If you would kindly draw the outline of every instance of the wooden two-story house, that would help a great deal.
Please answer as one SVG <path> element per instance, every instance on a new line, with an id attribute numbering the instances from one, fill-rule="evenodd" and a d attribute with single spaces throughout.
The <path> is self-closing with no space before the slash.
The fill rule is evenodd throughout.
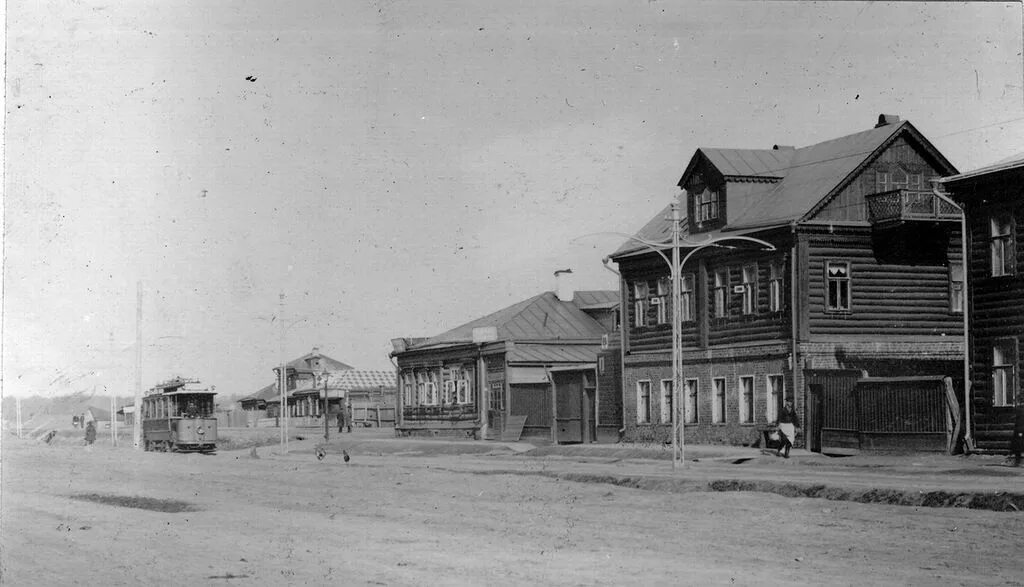
<path id="1" fill-rule="evenodd" d="M 598 359 L 613 330 L 620 300 L 616 291 L 573 291 L 561 284 L 557 291 L 543 293 L 428 339 L 393 339 L 399 389 L 396 430 L 398 436 L 435 436 L 516 440 L 523 437 L 555 442 L 589 442 L 605 439 L 617 440 L 621 420 L 609 421 L 609 415 L 619 415 L 621 395 L 617 385 L 603 388 L 598 380 L 599 364 L 615 355 Z"/>
<path id="2" fill-rule="evenodd" d="M 1024 156 L 1019 155 L 994 165 L 942 179 L 943 184 L 951 197 L 958 202 L 964 211 L 967 227 L 967 311 L 971 381 L 971 419 L 974 449 L 981 451 L 1005 452 L 1010 450 L 1010 440 L 1014 424 L 1014 407 L 1024 404 L 1021 375 L 1024 362 L 1021 346 L 1024 339 L 1024 240 L 1019 236 L 1024 223 Z"/>
<path id="3" fill-rule="evenodd" d="M 740 444 L 757 443 L 765 426 L 776 421 L 783 399 L 793 398 L 803 426 L 797 443 L 818 451 L 824 446 L 875 447 L 876 435 L 889 434 L 888 441 L 934 446 L 947 435 L 942 377 L 956 377 L 962 356 L 962 308 L 958 211 L 932 196 L 929 180 L 956 172 L 953 166 L 911 123 L 883 114 L 873 128 L 806 147 L 775 146 L 769 149 L 697 149 L 677 185 L 681 188 L 681 332 L 682 376 L 678 395 L 687 441 Z M 671 438 L 673 372 L 671 368 L 672 301 L 669 264 L 648 246 L 633 239 L 611 255 L 621 272 L 624 433 L 626 440 L 664 442 Z M 666 208 L 636 235 L 647 242 L 670 243 L 671 219 Z M 858 402 L 857 385 L 866 381 L 892 393 L 871 392 L 872 402 Z"/>

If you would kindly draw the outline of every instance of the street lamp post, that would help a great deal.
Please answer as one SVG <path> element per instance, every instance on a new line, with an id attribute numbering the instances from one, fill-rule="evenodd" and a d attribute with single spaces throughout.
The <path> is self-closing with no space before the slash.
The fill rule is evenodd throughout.
<path id="1" fill-rule="evenodd" d="M 687 192 L 681 189 L 678 199 L 671 204 L 670 228 L 672 239 L 670 244 L 654 242 L 629 234 L 614 232 L 595 233 L 592 235 L 609 234 L 623 237 L 644 246 L 647 250 L 658 254 L 669 266 L 672 285 L 672 410 L 672 426 L 673 470 L 685 463 L 685 443 L 683 422 L 680 414 L 686 412 L 680 409 L 679 394 L 682 376 L 682 336 L 680 315 L 681 297 L 681 273 L 688 260 L 697 252 L 710 247 L 721 247 L 723 242 L 735 240 L 750 242 L 761 245 L 765 250 L 773 251 L 777 248 L 769 242 L 753 237 L 741 235 L 724 235 L 716 237 L 709 236 L 706 240 L 698 242 L 684 241 L 681 236 L 680 202 Z M 680 249 L 685 248 L 689 249 L 686 255 L 680 260 Z M 664 253 L 664 249 L 671 249 L 671 258 Z"/>

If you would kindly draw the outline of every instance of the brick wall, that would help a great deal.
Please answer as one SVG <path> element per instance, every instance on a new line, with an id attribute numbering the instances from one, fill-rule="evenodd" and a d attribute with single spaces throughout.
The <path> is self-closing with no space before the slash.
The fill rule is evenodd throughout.
<path id="1" fill-rule="evenodd" d="M 710 351 L 684 352 L 682 379 L 698 379 L 698 423 L 684 425 L 685 440 L 693 443 L 746 445 L 756 443 L 760 437 L 760 432 L 768 422 L 766 415 L 768 400 L 767 375 L 782 375 L 787 395 L 791 395 L 794 388 L 789 366 L 789 349 L 784 343 L 716 349 Z M 661 379 L 672 379 L 670 354 L 631 356 L 625 366 L 625 387 L 623 413 L 626 441 L 644 443 L 671 443 L 671 424 L 662 423 Z M 740 422 L 740 377 L 754 377 L 754 421 L 748 424 Z M 651 380 L 651 400 L 652 422 L 648 424 L 637 423 L 637 381 Z M 725 378 L 725 423 L 712 423 L 713 395 L 712 378 Z M 685 406 L 685 388 L 680 388 L 679 401 Z"/>

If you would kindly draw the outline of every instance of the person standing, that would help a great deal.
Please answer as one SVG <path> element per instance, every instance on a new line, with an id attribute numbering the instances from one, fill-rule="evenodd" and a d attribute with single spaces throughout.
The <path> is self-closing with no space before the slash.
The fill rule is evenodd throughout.
<path id="1" fill-rule="evenodd" d="M 94 443 L 96 438 L 96 431 L 95 426 L 93 421 L 89 421 L 86 425 L 85 434 L 85 444 L 90 445 Z"/>
<path id="2" fill-rule="evenodd" d="M 345 432 L 346 420 L 346 412 L 343 404 L 338 409 L 337 416 L 338 430 L 339 434 Z"/>
<path id="3" fill-rule="evenodd" d="M 782 436 L 782 445 L 777 453 L 788 458 L 795 439 L 796 429 L 799 425 L 799 422 L 791 400 L 787 399 L 779 416 L 779 431 Z"/>

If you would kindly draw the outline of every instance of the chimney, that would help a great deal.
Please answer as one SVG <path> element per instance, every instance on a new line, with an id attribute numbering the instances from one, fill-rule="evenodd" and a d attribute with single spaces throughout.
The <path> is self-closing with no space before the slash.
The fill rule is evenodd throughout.
<path id="1" fill-rule="evenodd" d="M 559 301 L 566 302 L 571 302 L 574 298 L 574 289 L 571 282 L 572 269 L 555 270 L 554 274 L 556 278 L 556 291 Z"/>
<path id="2" fill-rule="evenodd" d="M 878 121 L 874 128 L 877 128 L 888 125 L 900 123 L 900 118 L 898 115 L 886 114 L 880 114 L 878 118 Z"/>
<path id="3" fill-rule="evenodd" d="M 320 355 L 320 350 L 318 346 L 314 346 L 312 349 L 311 354 L 314 358 L 318 358 Z"/>

